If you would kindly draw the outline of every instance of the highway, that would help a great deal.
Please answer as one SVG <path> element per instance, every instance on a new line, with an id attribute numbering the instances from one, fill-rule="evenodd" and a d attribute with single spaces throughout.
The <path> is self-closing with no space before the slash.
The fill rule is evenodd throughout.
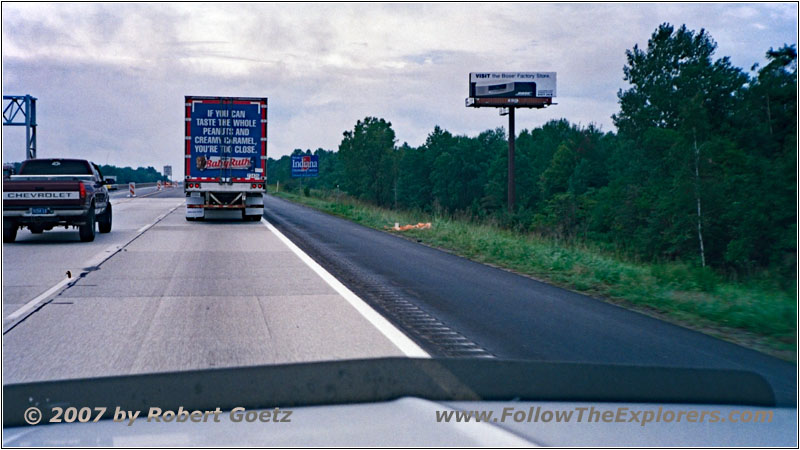
<path id="1" fill-rule="evenodd" d="M 795 404 L 796 378 L 793 364 L 519 275 L 477 263 L 389 234 L 371 229 L 269 196 L 265 198 L 265 220 L 259 223 L 236 220 L 185 222 L 182 189 L 172 189 L 132 198 L 114 198 L 114 229 L 91 243 L 80 243 L 76 231 L 51 231 L 37 236 L 21 231 L 15 244 L 3 244 L 4 383 L 82 377 L 384 356 L 447 356 L 743 369 L 759 372 L 771 383 L 781 405 Z M 40 297 L 55 285 L 57 293 Z M 68 269 L 75 279 L 64 280 Z"/>
<path id="2" fill-rule="evenodd" d="M 176 189 L 141 198 L 116 200 L 113 230 L 89 245 L 79 242 L 75 231 L 46 232 L 40 236 L 22 232 L 17 243 L 3 245 L 4 289 L 4 318 L 62 277 L 67 269 L 79 274 L 98 251 L 133 240 L 99 265 L 87 271 L 51 301 L 6 331 L 3 340 L 4 383 L 266 364 L 382 356 L 426 355 L 406 338 L 392 340 L 392 325 L 371 322 L 296 255 L 279 237 L 260 222 L 224 221 L 188 222 L 184 219 L 182 191 Z"/>

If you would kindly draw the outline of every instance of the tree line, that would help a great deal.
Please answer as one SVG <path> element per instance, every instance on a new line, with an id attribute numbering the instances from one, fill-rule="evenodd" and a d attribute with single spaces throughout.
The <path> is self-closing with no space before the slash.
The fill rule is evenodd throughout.
<path id="1" fill-rule="evenodd" d="M 135 169 L 131 167 L 119 167 L 107 164 L 105 165 L 98 165 L 103 176 L 117 176 L 117 184 L 126 184 L 130 182 L 143 183 L 149 183 L 159 181 L 165 181 L 168 179 L 152 166 L 144 167 L 139 167 Z M 13 166 L 15 174 L 19 172 L 22 162 L 4 163 L 4 168 L 7 166 Z"/>
<path id="2" fill-rule="evenodd" d="M 119 167 L 112 165 L 99 165 L 100 171 L 104 177 L 111 176 L 117 176 L 117 184 L 126 184 L 131 182 L 140 183 L 149 183 L 159 181 L 166 181 L 167 178 L 154 168 L 152 166 L 144 167 L 139 167 L 135 169 L 128 167 Z"/>
<path id="3" fill-rule="evenodd" d="M 320 177 L 302 181 L 306 187 L 340 191 L 382 207 L 412 209 L 491 221 L 513 229 L 570 240 L 582 240 L 645 260 L 680 260 L 714 268 L 734 276 L 768 272 L 793 284 L 796 262 L 797 53 L 794 44 L 768 50 L 765 67 L 753 66 L 749 73 L 732 65 L 728 57 L 714 58 L 717 44 L 707 32 L 664 24 L 655 29 L 646 46 L 627 49 L 623 77 L 630 87 L 618 91 L 619 111 L 611 117 L 618 131 L 606 133 L 594 125 L 578 126 L 564 119 L 551 121 L 538 128 L 522 131 L 516 139 L 517 210 L 506 211 L 507 169 L 507 137 L 503 129 L 486 130 L 477 136 L 455 135 L 437 126 L 419 148 L 398 143 L 390 122 L 369 116 L 344 133 L 337 152 L 318 148 Z M 290 178 L 290 157 L 268 161 L 268 180 L 291 189 L 300 183 Z M 293 154 L 311 154 L 298 149 Z"/>

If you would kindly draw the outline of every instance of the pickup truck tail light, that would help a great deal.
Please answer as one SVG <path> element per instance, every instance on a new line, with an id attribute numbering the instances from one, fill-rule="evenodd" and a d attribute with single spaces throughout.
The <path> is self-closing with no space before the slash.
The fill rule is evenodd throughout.
<path id="1" fill-rule="evenodd" d="M 86 198 L 86 188 L 84 183 L 83 182 L 79 182 L 79 187 L 80 199 L 83 200 Z"/>

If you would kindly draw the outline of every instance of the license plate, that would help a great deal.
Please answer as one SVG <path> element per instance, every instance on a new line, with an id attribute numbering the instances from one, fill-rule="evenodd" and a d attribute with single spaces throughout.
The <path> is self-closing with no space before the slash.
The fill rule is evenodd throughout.
<path id="1" fill-rule="evenodd" d="M 51 214 L 51 212 L 50 208 L 31 208 L 31 214 L 36 215 L 42 215 Z"/>

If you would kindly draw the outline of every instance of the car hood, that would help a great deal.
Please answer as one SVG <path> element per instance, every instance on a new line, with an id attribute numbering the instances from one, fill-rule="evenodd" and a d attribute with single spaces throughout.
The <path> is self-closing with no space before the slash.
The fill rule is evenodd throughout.
<path id="1" fill-rule="evenodd" d="M 292 408 L 281 412 L 280 417 L 291 411 L 287 422 L 234 422 L 229 412 L 221 413 L 219 422 L 155 423 L 140 417 L 131 423 L 107 420 L 91 423 L 54 424 L 5 428 L 3 446 L 212 446 L 323 446 L 328 447 L 391 446 L 395 447 L 446 446 L 470 447 L 479 446 L 511 447 L 524 446 L 741 446 L 765 447 L 780 446 L 796 447 L 796 410 L 792 408 L 760 408 L 775 413 L 770 423 L 649 423 L 644 426 L 631 422 L 603 423 L 572 422 L 564 423 L 522 420 L 516 423 L 509 414 L 503 422 L 438 421 L 437 417 L 448 411 L 492 411 L 496 418 L 502 418 L 503 411 L 565 411 L 591 407 L 602 411 L 619 409 L 644 410 L 670 409 L 674 411 L 690 408 L 699 411 L 719 411 L 723 417 L 741 406 L 617 403 L 541 402 L 438 402 L 409 397 L 386 402 Z"/>

